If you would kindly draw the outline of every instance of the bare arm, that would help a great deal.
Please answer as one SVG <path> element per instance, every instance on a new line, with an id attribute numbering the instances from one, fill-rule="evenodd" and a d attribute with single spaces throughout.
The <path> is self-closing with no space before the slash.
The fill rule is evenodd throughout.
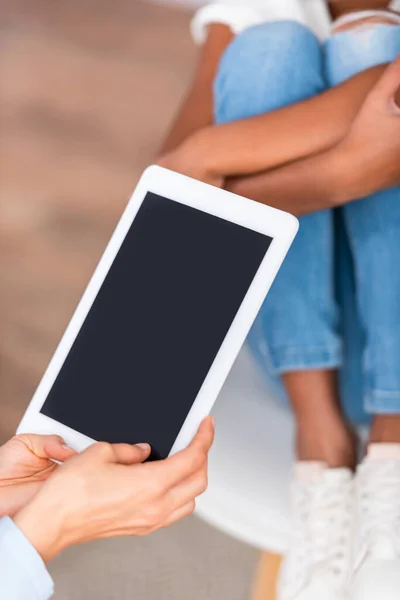
<path id="1" fill-rule="evenodd" d="M 344 139 L 335 147 L 315 156 L 264 174 L 243 178 L 228 179 L 226 188 L 235 192 L 299 215 L 344 204 L 355 199 L 364 197 L 379 190 L 400 185 L 400 56 L 388 68 L 368 96 Z"/>
<path id="2" fill-rule="evenodd" d="M 213 24 L 209 26 L 208 37 L 201 50 L 193 81 L 189 89 L 181 107 L 168 135 L 162 146 L 160 153 L 163 154 L 172 150 L 180 144 L 190 135 L 199 129 L 212 124 L 213 120 L 213 102 L 212 91 L 213 83 L 219 63 L 222 54 L 234 36 L 230 28 L 222 24 Z"/>
<path id="3" fill-rule="evenodd" d="M 277 169 L 273 171 L 245 177 L 233 177 L 227 179 L 225 188 L 235 193 L 289 212 L 298 216 L 332 207 L 341 205 L 358 196 L 358 182 L 355 173 L 350 170 L 351 157 L 341 150 L 340 146 L 320 154 Z"/>
<path id="4" fill-rule="evenodd" d="M 378 66 L 358 74 L 344 83 L 308 100 L 279 109 L 269 113 L 230 123 L 203 128 L 187 139 L 167 160 L 165 166 L 203 180 L 210 181 L 232 175 L 246 175 L 263 171 L 322 152 L 338 143 L 345 135 L 367 96 L 384 70 L 385 66 Z"/>
<path id="5" fill-rule="evenodd" d="M 213 126 L 213 102 L 212 89 L 221 55 L 234 36 L 230 28 L 222 24 L 214 24 L 209 27 L 207 40 L 201 50 L 194 78 L 184 101 L 160 152 L 162 156 L 178 148 L 178 157 L 174 157 L 170 167 L 196 176 L 195 169 L 200 167 L 198 178 L 206 179 L 207 173 L 211 175 L 212 182 L 223 176 L 256 173 L 323 151 L 334 145 L 344 136 L 367 94 L 382 72 L 382 67 L 373 68 L 326 92 L 308 100 L 263 115 L 218 126 Z M 357 0 L 336 0 L 331 9 L 335 16 L 357 8 Z M 381 7 L 385 0 L 371 0 L 371 6 Z"/>

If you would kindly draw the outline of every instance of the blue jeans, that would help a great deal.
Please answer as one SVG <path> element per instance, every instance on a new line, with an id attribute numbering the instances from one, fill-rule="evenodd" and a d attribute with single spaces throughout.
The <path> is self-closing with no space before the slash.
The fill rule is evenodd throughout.
<path id="1" fill-rule="evenodd" d="M 343 406 L 349 417 L 358 422 L 368 420 L 368 414 L 400 414 L 400 242 L 400 187 L 380 192 L 337 209 L 318 212 L 301 218 L 299 234 L 261 310 L 248 339 L 251 348 L 272 385 L 284 395 L 279 375 L 289 371 L 332 368 L 339 370 Z M 370 67 L 392 61 L 400 52 L 400 26 L 381 24 L 369 29 L 337 33 L 322 45 L 310 30 L 299 24 L 289 21 L 264 24 L 250 28 L 235 38 L 222 57 L 214 88 L 216 122 L 223 123 L 267 112 L 314 96 Z"/>

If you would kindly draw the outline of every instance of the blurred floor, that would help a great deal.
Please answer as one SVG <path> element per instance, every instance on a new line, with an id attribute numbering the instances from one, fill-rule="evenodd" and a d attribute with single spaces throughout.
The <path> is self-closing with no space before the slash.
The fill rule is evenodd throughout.
<path id="1" fill-rule="evenodd" d="M 153 155 L 188 81 L 195 51 L 188 33 L 190 14 L 133 0 L 34 0 L 0 0 L 0 415 L 0 437 L 2 441 L 12 434 L 29 400 L 143 168 L 152 160 Z M 58 600 L 128 598 L 151 600 L 245 600 L 256 552 L 224 537 L 192 518 L 174 528 L 143 540 L 111 540 L 71 550 L 56 560 L 51 569 L 57 582 Z"/>
<path id="2" fill-rule="evenodd" d="M 1 283 L 0 328 L 0 370 L 2 414 L 0 435 L 9 433 L 15 426 L 93 270 L 142 169 L 150 162 L 187 83 L 195 52 L 188 33 L 189 14 L 128 0 L 71 0 L 63 3 L 50 0 L 0 0 L 0 279 Z"/>

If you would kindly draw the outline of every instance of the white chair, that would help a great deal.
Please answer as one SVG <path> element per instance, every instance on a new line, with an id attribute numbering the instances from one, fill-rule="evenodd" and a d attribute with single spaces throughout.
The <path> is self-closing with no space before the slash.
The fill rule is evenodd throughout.
<path id="1" fill-rule="evenodd" d="M 263 557 L 263 563 L 272 569 L 272 576 L 276 573 L 279 561 L 271 557 L 283 554 L 287 548 L 289 531 L 289 485 L 293 454 L 293 418 L 287 407 L 273 397 L 255 364 L 246 346 L 241 352 L 216 403 L 213 413 L 216 419 L 217 429 L 216 439 L 210 458 L 208 491 L 198 500 L 197 515 L 221 530 L 267 553 L 268 559 Z M 264 578 L 265 571 L 263 567 L 261 577 Z M 255 597 L 261 592 L 255 591 Z M 274 598 L 272 589 L 270 597 Z M 275 584 L 271 580 L 270 587 Z"/>
<path id="2" fill-rule="evenodd" d="M 287 550 L 289 539 L 290 480 L 293 461 L 294 422 L 289 409 L 270 392 L 248 349 L 244 346 L 227 380 L 213 411 L 217 426 L 216 440 L 210 457 L 209 478 L 209 490 L 198 500 L 197 514 L 210 524 L 242 541 L 260 549 L 263 553 L 253 592 L 253 600 L 271 600 L 275 598 L 276 579 L 281 561 L 280 557 Z"/>

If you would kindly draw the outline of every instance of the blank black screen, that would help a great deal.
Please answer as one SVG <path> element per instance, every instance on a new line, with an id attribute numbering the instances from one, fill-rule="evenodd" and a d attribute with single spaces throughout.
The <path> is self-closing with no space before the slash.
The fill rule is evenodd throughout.
<path id="1" fill-rule="evenodd" d="M 109 271 L 86 319 L 42 408 L 42 413 L 96 440 L 133 443 L 146 442 L 151 444 L 154 458 L 163 458 L 168 455 L 207 374 L 271 242 L 269 237 L 152 193 L 148 193 Z"/>

